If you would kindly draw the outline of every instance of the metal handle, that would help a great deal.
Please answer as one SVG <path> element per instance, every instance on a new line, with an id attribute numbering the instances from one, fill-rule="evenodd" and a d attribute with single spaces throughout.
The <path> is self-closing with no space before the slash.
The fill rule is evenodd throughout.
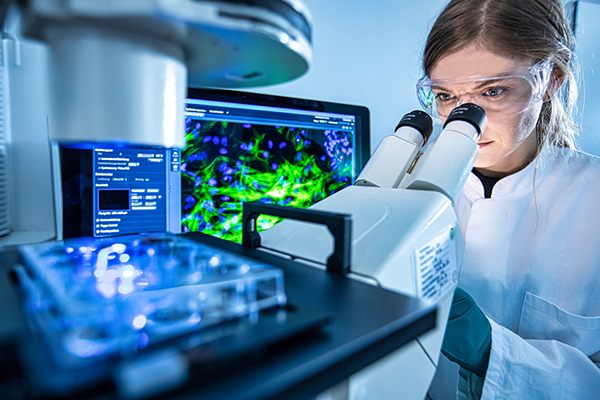
<path id="1" fill-rule="evenodd" d="M 254 248 L 260 247 L 261 243 L 260 236 L 256 228 L 256 220 L 259 215 L 268 215 L 292 219 L 326 225 L 334 238 L 334 251 L 327 261 L 327 271 L 342 274 L 350 273 L 351 255 L 352 223 L 352 217 L 348 214 L 344 214 L 282 206 L 271 204 L 265 204 L 258 202 L 246 202 L 243 204 L 242 231 L 242 245 Z"/>

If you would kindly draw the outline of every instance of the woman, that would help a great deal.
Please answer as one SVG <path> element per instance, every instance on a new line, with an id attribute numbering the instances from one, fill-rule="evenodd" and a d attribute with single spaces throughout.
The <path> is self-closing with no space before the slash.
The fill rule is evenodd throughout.
<path id="1" fill-rule="evenodd" d="M 425 108 L 444 122 L 450 110 L 462 103 L 473 102 L 485 108 L 489 123 L 479 141 L 480 149 L 474 169 L 455 208 L 466 239 L 464 258 L 442 349 L 443 354 L 460 366 L 457 389 L 455 379 L 448 390 L 448 361 L 443 356 L 430 392 L 432 398 L 454 398 L 447 391 L 458 391 L 460 398 L 537 399 L 579 399 L 600 398 L 600 159 L 574 150 L 575 127 L 571 116 L 576 94 L 572 65 L 574 40 L 559 0 L 451 0 L 436 21 L 429 35 L 424 53 L 425 78 L 418 83 L 419 97 Z"/>

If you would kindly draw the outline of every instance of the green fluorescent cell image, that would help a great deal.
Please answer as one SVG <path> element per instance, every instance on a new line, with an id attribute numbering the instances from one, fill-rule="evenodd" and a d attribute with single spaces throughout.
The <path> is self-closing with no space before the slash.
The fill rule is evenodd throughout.
<path id="1" fill-rule="evenodd" d="M 325 130 L 201 120 L 186 118 L 186 146 L 182 151 L 182 232 L 198 231 L 235 242 L 242 242 L 242 204 L 247 201 L 259 201 L 265 203 L 306 208 L 351 184 L 353 177 L 353 149 L 351 133 L 340 130 Z M 282 219 L 276 217 L 262 216 L 257 219 L 259 231 L 267 229 Z"/>

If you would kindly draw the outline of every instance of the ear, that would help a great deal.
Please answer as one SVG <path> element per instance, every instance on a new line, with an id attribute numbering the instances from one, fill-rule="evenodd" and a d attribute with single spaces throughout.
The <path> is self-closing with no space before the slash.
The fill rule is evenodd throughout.
<path id="1" fill-rule="evenodd" d="M 549 84 L 544 95 L 543 99 L 544 103 L 550 101 L 555 94 L 556 94 L 563 84 L 566 78 L 565 74 L 561 69 L 554 68 L 551 75 Z"/>

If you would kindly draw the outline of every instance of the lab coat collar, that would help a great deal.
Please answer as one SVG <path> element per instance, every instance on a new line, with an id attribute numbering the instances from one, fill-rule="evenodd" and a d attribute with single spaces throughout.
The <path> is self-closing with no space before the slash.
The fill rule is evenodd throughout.
<path id="1" fill-rule="evenodd" d="M 496 199 L 521 195 L 527 192 L 533 192 L 534 179 L 536 188 L 538 187 L 545 177 L 548 167 L 554 158 L 568 155 L 572 150 L 564 148 L 549 149 L 544 150 L 529 164 L 523 169 L 513 174 L 499 180 L 494 186 L 492 192 L 491 199 Z M 468 176 L 463 193 L 468 199 L 472 201 L 484 198 L 484 190 L 483 185 L 480 180 L 472 171 Z"/>

